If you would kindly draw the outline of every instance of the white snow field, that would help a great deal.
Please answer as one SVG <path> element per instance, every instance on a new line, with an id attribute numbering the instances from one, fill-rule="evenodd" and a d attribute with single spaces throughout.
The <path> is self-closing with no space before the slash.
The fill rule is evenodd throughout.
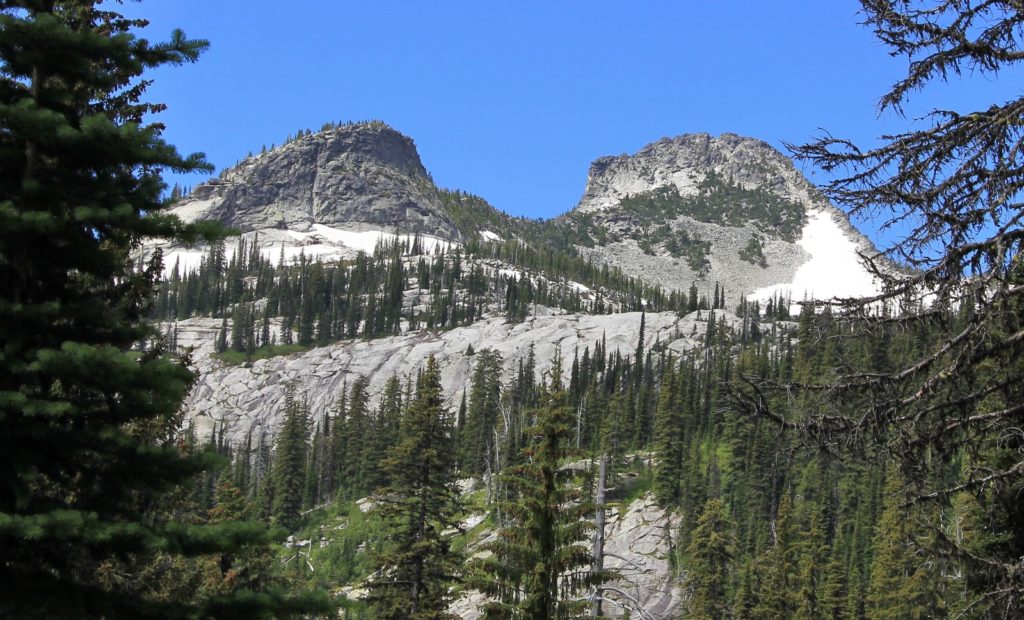
<path id="1" fill-rule="evenodd" d="M 307 232 L 291 230 L 268 229 L 242 234 L 247 243 L 251 243 L 258 232 L 261 254 L 276 264 L 283 254 L 285 263 L 295 263 L 302 253 L 308 258 L 319 258 L 326 261 L 354 258 L 360 251 L 370 255 L 380 241 L 392 241 L 396 239 L 410 243 L 415 239 L 415 235 L 401 235 L 377 229 L 350 230 L 314 223 Z M 198 269 L 202 258 L 206 253 L 206 247 L 188 247 L 155 244 L 147 249 L 147 254 L 157 245 L 164 248 L 164 272 L 169 276 L 176 264 L 182 274 Z M 421 235 L 419 240 L 426 253 L 432 253 L 439 245 L 443 248 L 457 243 L 431 236 Z M 225 243 L 226 258 L 230 259 L 238 249 L 238 238 L 229 238 Z"/>
<path id="2" fill-rule="evenodd" d="M 835 298 L 864 297 L 880 293 L 880 287 L 874 276 L 867 270 L 857 252 L 859 246 L 842 228 L 834 215 L 825 210 L 812 208 L 808 210 L 807 222 L 797 243 L 811 255 L 810 260 L 798 267 L 792 282 L 772 285 L 758 289 L 746 297 L 751 300 L 766 300 L 779 293 L 791 297 L 793 303 L 808 299 L 825 300 Z"/>

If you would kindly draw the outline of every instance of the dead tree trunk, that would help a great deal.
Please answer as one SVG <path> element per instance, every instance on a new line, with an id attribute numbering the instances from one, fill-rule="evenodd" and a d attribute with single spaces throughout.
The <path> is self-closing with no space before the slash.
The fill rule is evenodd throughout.
<path id="1" fill-rule="evenodd" d="M 606 508 L 606 485 L 607 455 L 601 455 L 599 462 L 599 471 L 595 505 L 595 529 L 593 541 L 593 557 L 591 570 L 595 574 L 601 574 L 604 570 L 604 548 Z M 591 618 L 599 618 L 602 614 L 602 591 L 600 585 L 595 593 L 591 614 Z"/>

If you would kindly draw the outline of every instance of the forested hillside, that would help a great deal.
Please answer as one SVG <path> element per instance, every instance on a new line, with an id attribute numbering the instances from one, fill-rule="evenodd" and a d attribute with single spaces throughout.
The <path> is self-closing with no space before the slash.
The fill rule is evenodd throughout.
<path id="1" fill-rule="evenodd" d="M 944 337 L 939 329 L 839 339 L 843 329 L 829 315 L 815 316 L 809 310 L 796 318 L 755 318 L 754 308 L 740 308 L 747 320 L 735 331 L 711 315 L 703 345 L 679 357 L 641 339 L 632 352 L 583 349 L 568 367 L 538 379 L 530 358 L 511 376 L 502 376 L 500 356 L 488 350 L 474 351 L 472 377 L 454 410 L 434 412 L 448 429 L 439 449 L 452 455 L 446 466 L 450 479 L 483 476 L 481 491 L 464 496 L 443 527 L 454 527 L 468 518 L 474 527 L 465 534 L 451 533 L 450 546 L 475 550 L 493 529 L 511 525 L 526 506 L 516 504 L 518 487 L 502 474 L 531 463 L 532 427 L 560 410 L 564 452 L 557 463 L 589 463 L 567 488 L 593 489 L 597 457 L 609 458 L 609 502 L 625 505 L 648 492 L 682 517 L 673 541 L 673 568 L 686 605 L 672 612 L 690 617 L 717 617 L 727 612 L 743 617 L 933 617 L 962 612 L 978 593 L 959 576 L 965 568 L 955 560 L 924 561 L 927 542 L 937 536 L 958 536 L 984 544 L 983 509 L 969 493 L 959 493 L 946 509 L 907 503 L 905 474 L 879 451 L 854 464 L 841 457 L 841 449 L 787 433 L 776 421 L 749 415 L 750 386 L 762 380 L 794 385 L 833 380 L 841 369 L 885 373 Z M 315 543 L 325 523 L 349 524 L 324 547 L 310 550 L 310 561 L 318 568 L 301 579 L 320 586 L 358 588 L 381 565 L 367 549 L 387 548 L 392 531 L 352 503 L 366 497 L 385 502 L 399 472 L 386 465 L 415 427 L 409 426 L 422 378 L 391 376 L 379 401 L 369 401 L 363 380 L 346 387 L 331 410 L 311 411 L 297 394 L 289 399 L 286 424 L 272 446 L 269 438 L 257 436 L 238 446 L 213 443 L 234 465 L 206 477 L 198 511 L 215 509 L 215 480 L 238 489 L 254 517 L 295 527 Z M 804 410 L 821 406 L 818 395 L 767 397 L 779 418 L 799 421 Z M 528 586 L 489 590 L 513 607 L 526 601 Z M 950 466 L 932 484 L 947 484 L 962 478 L 963 469 Z M 859 403 L 828 403 L 833 415 L 855 415 Z M 463 569 L 458 580 L 479 588 L 482 577 Z M 938 516 L 948 529 L 934 531 L 922 525 Z M 969 320 L 968 312 L 947 315 L 953 326 Z M 632 602 L 609 592 L 607 598 L 629 608 Z M 598 586 L 577 585 L 584 594 Z"/>
<path id="2" fill-rule="evenodd" d="M 594 162 L 578 207 L 550 220 L 509 216 L 475 195 L 436 187 L 411 140 L 382 122 L 327 124 L 251 156 L 190 191 L 166 190 L 162 172 L 212 172 L 201 154 L 180 155 L 150 118 L 164 106 L 146 101 L 146 70 L 196 61 L 209 44 L 175 31 L 164 44 L 139 38 L 146 24 L 93 1 L 0 4 L 0 515 L 0 618 L 345 618 L 349 620 L 668 618 L 1016 618 L 1024 616 L 1024 267 L 1024 131 L 1022 98 L 971 113 L 935 112 L 927 123 L 864 148 L 830 135 L 790 150 L 831 179 L 819 192 L 784 155 L 763 141 L 733 135 L 686 134 Z M 1019 2 L 862 0 L 863 17 L 896 56 L 911 58 L 907 74 L 881 99 L 880 110 L 901 114 L 910 94 L 969 70 L 992 76 L 1023 61 L 1024 11 Z M 877 250 L 832 203 L 900 235 Z"/>

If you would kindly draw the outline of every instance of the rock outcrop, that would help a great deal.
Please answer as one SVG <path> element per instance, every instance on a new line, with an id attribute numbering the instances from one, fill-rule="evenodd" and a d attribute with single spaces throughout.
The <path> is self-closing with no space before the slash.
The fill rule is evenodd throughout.
<path id="1" fill-rule="evenodd" d="M 790 293 L 796 302 L 807 296 L 826 298 L 836 295 L 873 294 L 871 279 L 858 277 L 867 271 L 859 265 L 858 252 L 875 253 L 873 245 L 796 169 L 789 158 L 763 141 L 726 133 L 716 137 L 703 133 L 660 139 L 634 154 L 600 158 L 591 164 L 586 187 L 577 207 L 561 218 L 569 223 L 584 217 L 607 232 L 605 242 L 579 250 L 593 261 L 619 267 L 627 273 L 671 289 L 685 290 L 695 282 L 703 294 L 718 282 L 726 288 L 730 308 L 743 295 L 754 294 L 762 299 L 776 292 Z M 704 198 L 704 214 L 687 213 L 685 208 L 652 216 L 627 206 L 629 201 L 656 192 L 668 192 L 681 203 L 698 196 Z M 836 288 L 837 280 L 815 281 L 797 275 L 814 259 L 820 264 L 843 262 L 843 274 L 856 276 L 857 287 Z M 663 239 L 680 236 L 706 248 L 690 254 L 669 251 Z M 727 185 L 750 193 L 737 204 L 713 198 Z M 769 213 L 759 212 L 744 201 L 775 201 Z M 841 242 L 833 249 L 814 238 L 823 232 Z M 758 244 L 756 254 L 751 254 L 752 242 Z M 652 234 L 662 227 L 660 238 Z"/>
<path id="2" fill-rule="evenodd" d="M 646 146 L 633 155 L 606 156 L 595 160 L 590 167 L 586 189 L 576 209 L 583 213 L 613 209 L 627 196 L 665 186 L 673 186 L 683 195 L 696 193 L 697 186 L 711 171 L 748 189 L 762 189 L 789 200 L 810 204 L 827 204 L 824 199 L 793 165 L 791 160 L 762 140 L 725 133 L 716 138 L 705 132 L 661 139 Z"/>
<path id="3" fill-rule="evenodd" d="M 255 361 L 251 366 L 225 366 L 211 357 L 220 321 L 215 319 L 191 319 L 177 323 L 177 340 L 179 347 L 191 347 L 199 376 L 185 403 L 186 418 L 192 420 L 201 436 L 209 434 L 215 423 L 225 425 L 226 437 L 231 444 L 242 444 L 249 432 L 274 436 L 282 421 L 285 390 L 289 384 L 308 399 L 314 416 L 319 418 L 336 404 L 342 386 L 361 377 L 367 378 L 370 402 L 375 405 L 386 381 L 394 374 L 402 379 L 413 377 L 432 354 L 441 368 L 443 389 L 449 405 L 455 405 L 471 375 L 474 357 L 466 354 L 471 345 L 476 352 L 488 348 L 501 353 L 507 374 L 533 350 L 538 378 L 549 368 L 556 351 L 562 356 L 564 372 L 570 369 L 573 355 L 604 340 L 608 351 L 629 354 L 635 349 L 641 321 L 641 313 L 625 313 L 610 315 L 558 314 L 530 317 L 523 323 L 509 324 L 502 318 L 488 318 L 472 325 L 438 333 L 421 332 L 371 340 L 342 341 L 306 352 Z M 650 343 L 657 342 L 678 352 L 702 344 L 708 312 L 680 317 L 673 312 L 646 314 L 645 339 Z M 716 311 L 716 318 L 735 325 L 739 320 L 728 312 Z"/>
<path id="4" fill-rule="evenodd" d="M 282 146 L 247 158 L 221 176 L 195 187 L 172 211 L 186 221 L 213 219 L 243 231 L 279 228 L 306 232 L 314 223 L 356 231 L 365 228 L 410 234 L 423 234 L 450 240 L 460 240 L 460 232 L 446 215 L 435 188 L 420 160 L 412 139 L 379 122 L 341 126 L 302 136 Z"/>

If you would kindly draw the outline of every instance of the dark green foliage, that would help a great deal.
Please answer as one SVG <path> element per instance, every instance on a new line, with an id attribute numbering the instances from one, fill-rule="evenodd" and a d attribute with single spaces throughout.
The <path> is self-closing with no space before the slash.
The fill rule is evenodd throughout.
<path id="1" fill-rule="evenodd" d="M 621 201 L 620 208 L 640 221 L 646 222 L 671 220 L 681 216 L 688 216 L 698 221 L 736 227 L 750 223 L 769 234 L 792 242 L 796 240 L 803 223 L 803 206 L 761 189 L 747 189 L 710 171 L 698 185 L 698 193 L 682 197 L 674 186 L 666 186 L 629 196 Z"/>
<path id="2" fill-rule="evenodd" d="M 843 347 L 857 346 L 857 338 L 881 340 L 877 321 L 863 319 L 880 307 L 891 335 L 907 332 L 916 336 L 884 362 L 884 370 L 867 374 L 861 365 L 838 366 L 835 378 L 820 378 L 807 388 L 809 395 L 825 387 L 832 402 L 859 403 L 858 409 L 841 413 L 826 405 L 814 408 L 806 420 L 786 420 L 822 443 L 846 448 L 843 455 L 862 461 L 878 452 L 896 461 L 911 496 L 931 506 L 918 516 L 930 521 L 934 535 L 920 539 L 941 574 L 949 561 L 968 573 L 964 604 L 970 614 L 1013 617 L 1024 616 L 1024 511 L 1020 510 L 1024 481 L 1024 363 L 1021 206 L 1024 172 L 1021 162 L 1024 98 L 1014 82 L 1022 60 L 1024 15 L 1019 2 L 862 0 L 862 20 L 894 56 L 906 59 L 905 72 L 879 100 L 879 113 L 902 112 L 918 90 L 941 91 L 935 83 L 975 79 L 1003 86 L 1003 92 L 977 106 L 937 103 L 938 109 L 867 147 L 831 134 L 793 150 L 797 156 L 835 176 L 823 190 L 837 204 L 855 216 L 873 217 L 879 230 L 914 222 L 883 251 L 904 269 L 890 269 L 880 257 L 875 258 L 882 296 L 839 304 L 836 319 L 843 322 Z M 950 534 L 947 519 L 951 503 L 965 492 L 973 495 L 990 518 L 986 527 L 970 535 Z M 906 582 L 915 578 L 896 562 L 888 574 L 902 573 Z M 986 545 L 981 541 L 1006 534 L 1005 544 Z"/>
<path id="3" fill-rule="evenodd" d="M 680 296 L 605 267 L 599 268 L 576 255 L 514 241 L 500 242 L 469 241 L 464 249 L 441 246 L 427 254 L 418 240 L 380 243 L 371 255 L 359 254 L 355 259 L 328 265 L 301 254 L 293 264 L 274 264 L 261 254 L 258 237 L 248 242 L 243 238 L 228 260 L 223 243 L 210 245 L 197 270 L 183 274 L 176 268 L 160 286 L 158 300 L 150 313 L 153 318 L 170 321 L 197 316 L 221 317 L 224 334 L 216 350 L 228 349 L 252 356 L 258 351 L 271 352 L 276 345 L 322 346 L 341 339 L 386 337 L 410 330 L 445 329 L 471 325 L 487 312 L 503 312 L 511 321 L 523 321 L 537 304 L 569 311 L 598 313 L 639 310 L 644 299 L 649 310 L 680 310 Z M 517 275 L 494 267 L 496 258 L 522 271 Z M 581 294 L 569 281 L 580 283 L 597 292 L 593 298 Z M 282 328 L 274 335 L 269 321 L 279 317 Z M 415 296 L 412 304 L 406 301 L 407 294 Z"/>
<path id="4" fill-rule="evenodd" d="M 497 450 L 495 429 L 498 425 L 501 403 L 501 393 L 502 359 L 500 354 L 487 348 L 476 353 L 473 374 L 471 378 L 466 423 L 459 431 L 459 441 L 460 459 L 465 473 L 476 475 L 496 472 L 500 466 L 496 461 Z"/>
<path id="5" fill-rule="evenodd" d="M 658 461 L 655 476 L 655 495 L 662 506 L 676 506 L 680 502 L 682 469 L 683 465 L 684 433 L 683 413 L 678 403 L 679 393 L 678 379 L 671 358 L 669 358 L 660 393 L 657 411 L 655 436 Z"/>
<path id="6" fill-rule="evenodd" d="M 478 574 L 475 584 L 494 599 L 485 605 L 485 616 L 491 618 L 519 618 L 535 620 L 583 617 L 589 603 L 578 594 L 601 583 L 604 576 L 590 572 L 591 554 L 584 544 L 590 524 L 586 520 L 593 512 L 593 506 L 581 496 L 574 469 L 562 469 L 563 461 L 574 452 L 570 449 L 572 416 L 567 404 L 567 395 L 561 382 L 561 368 L 556 356 L 549 388 L 542 398 L 541 408 L 536 411 L 536 423 L 528 432 L 530 439 L 525 449 L 527 460 L 508 469 L 503 476 L 513 498 L 502 503 L 501 513 L 507 521 L 501 525 L 497 541 L 486 546 L 494 555 L 477 563 Z"/>
<path id="7" fill-rule="evenodd" d="M 369 598 L 378 618 L 400 620 L 431 620 L 451 617 L 447 610 L 451 598 L 450 587 L 458 581 L 462 559 L 451 547 L 451 534 L 446 531 L 457 525 L 461 508 L 454 475 L 453 426 L 451 414 L 443 408 L 439 369 L 432 356 L 419 379 L 415 397 L 402 419 L 400 439 L 381 464 L 390 482 L 375 495 L 376 511 L 383 523 L 379 550 L 374 559 L 374 572 L 368 582 Z"/>
<path id="8" fill-rule="evenodd" d="M 731 609 L 728 603 L 728 591 L 736 549 L 732 523 L 726 518 L 724 503 L 719 499 L 712 499 L 707 502 L 692 534 L 690 544 L 686 551 L 687 582 L 692 590 L 687 618 L 715 619 L 729 617 Z"/>
<path id="9" fill-rule="evenodd" d="M 872 547 L 872 561 L 865 606 L 866 616 L 872 619 L 891 618 L 895 617 L 921 619 L 942 616 L 936 585 L 939 577 L 933 569 L 933 563 L 924 557 L 923 550 L 914 539 L 910 512 L 906 509 L 903 491 L 904 485 L 897 475 L 889 473 L 884 489 L 883 510 L 877 522 L 875 538 Z"/>
<path id="10" fill-rule="evenodd" d="M 762 240 L 756 236 L 752 236 L 748 241 L 745 247 L 739 251 L 739 257 L 743 260 L 752 264 L 765 268 L 768 266 L 767 260 L 763 253 Z"/>
<path id="11" fill-rule="evenodd" d="M 163 213 L 161 170 L 195 171 L 210 170 L 200 155 L 183 156 L 161 139 L 161 124 L 142 124 L 143 118 L 163 107 L 143 100 L 149 82 L 140 78 L 145 69 L 194 61 L 207 44 L 174 31 L 169 42 L 151 44 L 135 34 L 145 25 L 86 1 L 6 3 L 0 9 L 0 286 L 0 481 L 0 549 L 0 616 L 15 618 L 108 618 L 175 617 L 238 613 L 241 606 L 264 615 L 291 605 L 278 597 L 253 604 L 253 593 L 236 595 L 233 584 L 215 592 L 198 587 L 195 577 L 158 588 L 159 579 L 149 579 L 159 567 L 187 567 L 219 554 L 235 554 L 245 542 L 266 544 L 266 530 L 254 524 L 203 525 L 200 502 L 212 502 L 213 474 L 206 476 L 187 502 L 180 485 L 221 459 L 174 444 L 179 406 L 192 378 L 185 366 L 167 353 L 157 331 L 144 321 L 154 304 L 155 283 L 162 270 L 159 254 L 136 269 L 129 255 L 146 236 L 192 242 L 213 228 L 185 226 Z M 227 574 L 211 565 L 216 580 Z M 164 508 L 180 500 L 182 511 Z"/>
<path id="12" fill-rule="evenodd" d="M 299 518 L 303 503 L 304 485 L 306 477 L 307 455 L 309 447 L 309 410 L 304 402 L 297 400 L 293 388 L 289 387 L 286 396 L 284 420 L 278 435 L 275 448 L 270 490 L 272 498 L 271 511 L 271 522 L 293 531 L 299 523 Z"/>

